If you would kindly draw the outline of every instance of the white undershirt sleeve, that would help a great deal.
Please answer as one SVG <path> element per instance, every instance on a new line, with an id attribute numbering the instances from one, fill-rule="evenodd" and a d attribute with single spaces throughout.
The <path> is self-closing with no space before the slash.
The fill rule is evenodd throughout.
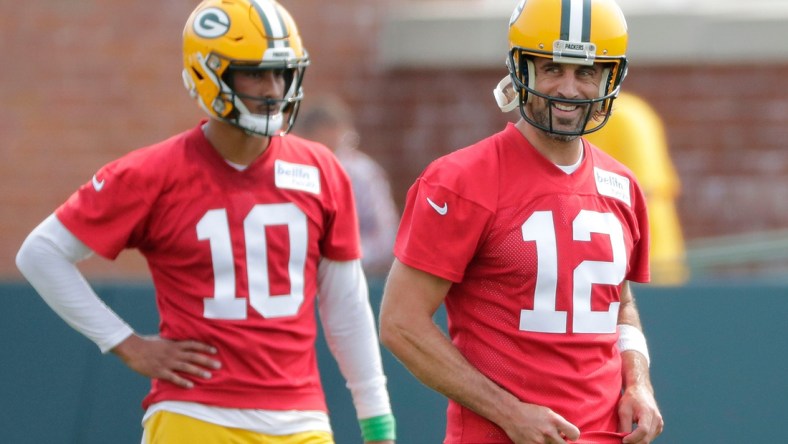
<path id="1" fill-rule="evenodd" d="M 133 333 L 132 328 L 127 324 L 101 300 L 78 269 L 76 263 L 91 256 L 94 252 L 77 238 L 52 214 L 33 230 L 24 241 L 16 257 L 17 267 L 44 300 L 66 323 L 91 340 L 99 347 L 102 353 L 106 353 Z"/>
<path id="2" fill-rule="evenodd" d="M 360 260 L 343 262 L 333 261 L 323 258 L 318 269 L 319 298 L 318 303 L 320 317 L 328 346 L 338 363 L 340 370 L 347 382 L 347 386 L 351 393 L 358 418 L 363 419 L 392 413 L 382 365 L 378 338 L 371 307 L 369 301 L 369 291 Z"/>

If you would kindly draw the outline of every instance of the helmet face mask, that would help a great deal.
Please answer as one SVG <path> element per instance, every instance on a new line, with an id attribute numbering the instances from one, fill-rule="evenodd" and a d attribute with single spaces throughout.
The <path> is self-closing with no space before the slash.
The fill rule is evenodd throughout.
<path id="1" fill-rule="evenodd" d="M 293 127 L 303 95 L 302 82 L 309 59 L 293 19 L 285 9 L 273 0 L 205 0 L 197 7 L 189 18 L 183 31 L 184 85 L 203 110 L 213 118 L 224 121 L 242 129 L 249 134 L 267 136 L 286 134 Z M 259 97 L 239 94 L 234 88 L 232 79 L 235 71 L 280 70 L 285 76 L 285 93 L 281 98 Z M 261 102 L 268 104 L 269 112 L 265 114 L 253 114 L 243 102 L 250 103 Z"/>
<path id="2" fill-rule="evenodd" d="M 612 108 L 612 103 L 619 93 L 621 80 L 617 81 L 613 78 L 614 70 L 608 64 L 596 62 L 601 70 L 599 90 L 595 97 L 587 98 L 572 98 L 552 96 L 537 90 L 536 83 L 535 57 L 540 57 L 544 60 L 550 60 L 550 57 L 530 55 L 516 47 L 510 51 L 507 65 L 513 66 L 517 62 L 518 67 L 510 71 L 512 89 L 516 92 L 515 101 L 520 110 L 521 116 L 530 124 L 546 132 L 559 138 L 568 140 L 578 136 L 599 130 L 609 119 Z M 555 122 L 552 111 L 555 103 L 578 106 L 584 110 L 584 116 L 580 123 L 573 129 L 559 129 Z M 542 102 L 548 116 L 540 118 L 533 113 L 537 102 Z M 568 61 L 563 63 L 578 65 L 585 65 L 574 61 Z"/>
<path id="3" fill-rule="evenodd" d="M 618 94 L 627 69 L 626 53 L 627 29 L 623 14 L 613 0 L 521 0 L 511 17 L 509 33 L 510 49 L 507 60 L 513 93 L 504 93 L 509 81 L 502 81 L 495 94 L 501 109 L 506 112 L 514 107 L 512 102 L 516 101 L 522 117 L 530 124 L 558 138 L 569 139 L 598 130 L 607 122 L 612 108 L 612 103 Z M 538 58 L 549 59 L 556 63 L 586 66 L 597 65 L 603 70 L 598 93 L 595 97 L 581 99 L 550 96 L 536 90 L 534 62 Z M 558 129 L 554 123 L 552 112 L 554 103 L 576 105 L 585 109 L 584 120 L 574 129 Z M 547 117 L 536 118 L 527 112 L 529 105 L 536 101 L 546 102 Z M 508 100 L 502 98 L 515 96 Z"/>
<path id="4" fill-rule="evenodd" d="M 257 66 L 230 64 L 222 76 L 222 83 L 226 86 L 214 102 L 217 107 L 217 113 L 223 111 L 226 103 L 232 103 L 232 110 L 224 119 L 252 134 L 269 136 L 276 134 L 284 124 L 284 116 L 288 115 L 287 132 L 291 128 L 296 116 L 295 110 L 297 110 L 303 95 L 300 82 L 303 78 L 303 70 L 296 67 L 282 68 L 261 68 Z M 247 94 L 240 91 L 235 85 L 234 74 L 240 72 L 257 72 L 260 71 L 273 71 L 275 76 L 283 76 L 285 95 L 281 99 Z M 250 110 L 259 107 L 256 105 L 264 105 L 267 111 L 263 113 L 255 113 Z"/>

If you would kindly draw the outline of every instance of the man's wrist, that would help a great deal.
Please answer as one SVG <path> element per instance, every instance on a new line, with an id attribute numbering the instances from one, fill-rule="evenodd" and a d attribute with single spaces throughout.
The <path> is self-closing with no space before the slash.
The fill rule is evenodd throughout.
<path id="1" fill-rule="evenodd" d="M 617 327 L 619 333 L 618 346 L 620 352 L 631 351 L 636 351 L 640 353 L 645 357 L 647 365 L 650 366 L 650 357 L 645 337 L 639 328 L 626 324 L 619 324 Z"/>

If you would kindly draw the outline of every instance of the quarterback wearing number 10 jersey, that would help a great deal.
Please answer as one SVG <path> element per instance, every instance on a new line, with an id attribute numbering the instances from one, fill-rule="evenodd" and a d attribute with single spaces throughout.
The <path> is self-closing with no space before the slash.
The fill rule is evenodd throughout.
<path id="1" fill-rule="evenodd" d="M 107 165 L 57 210 L 57 218 L 90 248 L 104 257 L 115 258 L 124 248 L 137 248 L 146 257 L 157 292 L 161 336 L 171 340 L 192 339 L 215 346 L 223 368 L 214 371 L 211 379 L 195 381 L 195 388 L 188 390 L 161 380 L 153 380 L 151 391 L 142 403 L 144 407 L 163 401 L 185 401 L 235 408 L 275 410 L 326 410 L 314 349 L 318 259 L 324 257 L 337 261 L 349 261 L 361 257 L 353 198 L 348 178 L 328 149 L 295 136 L 273 137 L 265 152 L 243 171 L 225 161 L 204 137 L 201 125 L 163 142 L 134 152 Z"/>
<path id="2" fill-rule="evenodd" d="M 644 196 L 630 170 L 584 140 L 582 163 L 569 175 L 541 155 L 511 123 L 503 132 L 434 161 L 410 189 L 395 248 L 396 257 L 404 264 L 454 282 L 445 300 L 452 342 L 475 368 L 524 402 L 549 407 L 581 429 L 581 442 L 620 443 L 616 410 L 622 382 L 616 329 L 621 286 L 624 281 L 648 282 L 648 224 Z M 448 411 L 446 443 L 497 443 L 510 441 L 498 426 L 451 400 Z"/>

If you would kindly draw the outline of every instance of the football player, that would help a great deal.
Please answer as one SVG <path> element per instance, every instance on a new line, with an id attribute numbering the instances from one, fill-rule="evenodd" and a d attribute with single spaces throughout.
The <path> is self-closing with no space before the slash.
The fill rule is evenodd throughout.
<path id="1" fill-rule="evenodd" d="M 502 111 L 520 110 L 520 119 L 494 135 L 432 162 L 411 187 L 396 241 L 394 262 L 384 293 L 380 320 L 382 341 L 418 379 L 449 398 L 445 443 L 569 443 L 597 444 L 650 443 L 662 431 L 663 423 L 649 378 L 647 346 L 629 283 L 649 281 L 647 212 L 642 190 L 629 170 L 580 136 L 603 127 L 626 73 L 627 28 L 623 14 L 613 0 L 521 0 L 511 17 L 509 31 L 508 76 L 496 87 L 495 96 Z M 446 338 L 431 319 L 440 305 L 445 303 L 450 338 Z"/>
<path id="2" fill-rule="evenodd" d="M 278 3 L 270 0 L 207 0 L 199 4 L 188 19 L 183 32 L 183 78 L 186 88 L 209 117 L 191 129 L 108 163 L 29 235 L 17 255 L 17 266 L 45 300 L 65 321 L 97 344 L 102 351 L 115 353 L 133 370 L 153 380 L 145 400 L 143 443 L 191 444 L 198 443 L 259 442 L 281 444 L 334 443 L 314 350 L 318 310 L 328 343 L 350 388 L 365 442 L 394 443 L 395 429 L 365 277 L 361 267 L 358 227 L 350 181 L 332 153 L 322 145 L 287 134 L 295 122 L 303 94 L 301 85 L 309 59 L 291 15 Z M 111 259 L 127 248 L 138 249 L 147 260 L 155 288 L 160 318 L 160 336 L 141 337 L 98 298 L 75 264 L 94 254 Z"/>

